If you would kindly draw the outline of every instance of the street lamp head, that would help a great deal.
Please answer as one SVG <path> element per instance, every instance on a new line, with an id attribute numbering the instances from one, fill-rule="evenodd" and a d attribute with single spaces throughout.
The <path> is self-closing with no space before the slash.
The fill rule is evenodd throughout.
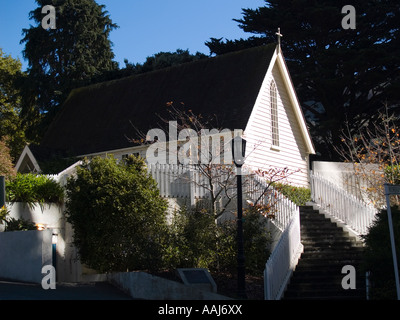
<path id="1" fill-rule="evenodd" d="M 237 136 L 232 139 L 232 156 L 236 167 L 240 167 L 243 166 L 245 158 L 246 144 L 246 140 L 239 136 Z"/>

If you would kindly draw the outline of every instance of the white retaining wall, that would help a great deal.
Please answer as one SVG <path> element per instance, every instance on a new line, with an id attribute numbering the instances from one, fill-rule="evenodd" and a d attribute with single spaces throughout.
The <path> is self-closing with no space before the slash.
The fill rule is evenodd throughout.
<path id="1" fill-rule="evenodd" d="M 6 232 L 0 233 L 0 278 L 24 282 L 41 283 L 43 276 L 41 273 L 42 267 L 46 265 L 52 265 L 52 234 L 51 230 L 47 230 L 43 231 L 26 231 Z"/>
<path id="2" fill-rule="evenodd" d="M 53 204 L 45 204 L 41 207 L 38 203 L 31 207 L 23 203 L 16 203 L 12 204 L 8 203 L 7 207 L 10 211 L 9 218 L 24 219 L 32 222 L 36 224 L 43 224 L 51 234 L 50 244 L 55 243 L 56 245 L 56 279 L 60 282 L 76 282 L 83 281 L 82 274 L 84 271 L 80 262 L 77 256 L 77 249 L 73 245 L 73 230 L 71 225 L 66 222 L 64 211 L 65 210 L 64 206 L 60 206 Z M 4 225 L 0 225 L 0 235 L 4 229 Z M 3 258 L 0 254 L 0 264 Z M 4 234 L 10 233 L 9 231 Z"/>
<path id="3" fill-rule="evenodd" d="M 123 273 L 117 273 L 107 274 L 107 280 L 124 291 L 130 294 L 133 298 L 151 300 L 230 300 L 230 298 L 211 292 L 199 290 L 191 286 L 184 285 L 184 284 L 148 274 L 143 272 L 125 272 Z"/>
<path id="4" fill-rule="evenodd" d="M 379 181 L 381 173 L 383 173 L 376 164 L 363 164 L 359 169 L 357 174 L 353 163 L 352 163 L 321 161 L 314 161 L 312 164 L 312 169 L 313 173 L 318 175 L 331 182 L 361 200 L 367 203 L 371 203 L 366 190 L 372 185 L 369 180 L 373 181 L 373 176 L 376 175 L 376 179 Z M 369 179 L 364 176 L 361 168 L 363 168 L 364 172 L 369 176 Z"/>

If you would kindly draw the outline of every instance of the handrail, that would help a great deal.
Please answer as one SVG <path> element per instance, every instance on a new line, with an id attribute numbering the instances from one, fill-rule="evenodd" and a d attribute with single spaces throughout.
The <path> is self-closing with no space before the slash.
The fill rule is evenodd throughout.
<path id="1" fill-rule="evenodd" d="M 274 207 L 273 213 L 274 217 L 271 221 L 282 232 L 278 241 L 265 265 L 264 276 L 264 296 L 265 300 L 279 300 L 283 295 L 285 289 L 290 279 L 292 273 L 299 260 L 300 256 L 303 251 L 303 245 L 301 244 L 300 223 L 300 218 L 299 207 L 275 189 L 270 186 L 271 189 L 266 197 L 264 197 L 264 204 L 270 202 Z M 255 176 L 253 181 L 265 188 L 267 183 L 261 177 Z M 253 187 L 254 190 L 259 189 Z"/>
<path id="2" fill-rule="evenodd" d="M 328 213 L 351 228 L 358 235 L 366 234 L 368 232 L 368 228 L 372 223 L 377 212 L 377 209 L 367 204 L 353 195 L 350 194 L 343 189 L 319 175 L 310 171 L 311 195 L 312 200 Z"/>
<path id="3" fill-rule="evenodd" d="M 277 244 L 267 262 L 264 272 L 264 292 L 265 300 L 279 300 L 283 295 L 284 291 L 297 264 L 301 254 L 303 251 L 303 246 L 301 242 L 300 227 L 300 221 L 299 208 L 297 208 L 293 213 L 292 219 L 283 232 Z"/>

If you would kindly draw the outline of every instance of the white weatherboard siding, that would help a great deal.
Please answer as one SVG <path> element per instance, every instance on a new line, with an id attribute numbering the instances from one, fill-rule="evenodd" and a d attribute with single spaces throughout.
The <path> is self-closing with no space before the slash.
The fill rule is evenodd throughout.
<path id="1" fill-rule="evenodd" d="M 291 170 L 296 170 L 300 169 L 301 171 L 288 177 L 287 182 L 294 185 L 309 187 L 308 170 L 308 157 L 307 150 L 300 127 L 295 114 L 294 107 L 289 96 L 287 88 L 283 78 L 282 72 L 275 59 L 271 62 L 272 66 L 268 71 L 265 78 L 245 132 L 248 143 L 246 164 L 254 168 L 267 169 L 272 167 L 283 168 L 287 167 Z M 279 151 L 272 147 L 271 120 L 270 95 L 270 87 L 271 81 L 275 81 L 278 93 L 277 97 L 279 129 Z"/>

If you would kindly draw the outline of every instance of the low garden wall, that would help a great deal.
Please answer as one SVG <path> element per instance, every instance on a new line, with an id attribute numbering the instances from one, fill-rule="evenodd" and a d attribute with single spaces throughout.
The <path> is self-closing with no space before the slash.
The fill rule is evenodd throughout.
<path id="1" fill-rule="evenodd" d="M 41 273 L 43 265 L 52 265 L 52 230 L 36 231 L 32 231 L 26 231 L 4 232 L 0 233 L 0 278 L 17 281 L 35 283 L 41 283 L 43 276 Z"/>
<path id="2" fill-rule="evenodd" d="M 211 292 L 200 290 L 191 286 L 188 286 L 184 284 L 148 274 L 144 272 L 124 272 L 122 273 L 115 273 L 107 274 L 107 280 L 122 290 L 130 294 L 134 299 L 159 300 L 230 300 L 230 298 Z"/>
<path id="3" fill-rule="evenodd" d="M 82 281 L 82 267 L 80 262 L 77 258 L 77 250 L 72 244 L 73 231 L 71 225 L 65 221 L 64 206 L 53 204 L 46 204 L 40 205 L 36 203 L 29 205 L 25 203 L 17 202 L 6 204 L 9 211 L 8 218 L 23 219 L 40 225 L 50 232 L 50 246 L 55 243 L 55 259 L 54 263 L 56 267 L 56 278 L 58 282 L 77 282 Z M 0 235 L 15 233 L 13 232 L 4 232 L 4 224 L 0 226 Z M 0 263 L 4 260 L 0 254 Z"/>
<path id="4" fill-rule="evenodd" d="M 31 221 L 36 224 L 40 224 L 49 229 L 53 229 L 55 232 L 59 231 L 65 227 L 64 208 L 61 206 L 54 204 L 47 204 L 39 205 L 39 203 L 36 203 L 30 206 L 26 203 L 16 202 L 16 203 L 6 205 L 10 212 L 8 216 L 9 218 L 20 219 Z"/>

